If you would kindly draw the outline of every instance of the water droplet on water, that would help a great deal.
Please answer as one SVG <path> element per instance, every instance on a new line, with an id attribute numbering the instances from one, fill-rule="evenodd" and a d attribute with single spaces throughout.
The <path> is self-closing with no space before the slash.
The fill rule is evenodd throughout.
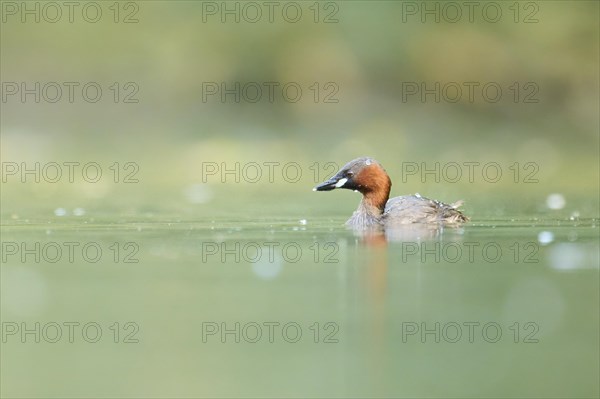
<path id="1" fill-rule="evenodd" d="M 539 240 L 540 244 L 545 245 L 550 243 L 554 240 L 554 236 L 552 232 L 547 231 L 543 231 L 538 234 L 538 242 Z"/>
<path id="2" fill-rule="evenodd" d="M 184 188 L 184 195 L 189 202 L 193 204 L 203 204 L 211 201 L 213 197 L 213 193 L 209 186 L 205 184 L 201 184 L 195 183 L 196 184 L 191 184 Z"/>
<path id="3" fill-rule="evenodd" d="M 548 208 L 557 210 L 560 209 L 564 208 L 566 201 L 563 195 L 558 193 L 554 193 L 549 195 L 546 200 L 546 204 Z"/>
<path id="4" fill-rule="evenodd" d="M 577 211 L 576 211 L 572 212 L 572 213 L 570 217 L 570 220 L 573 221 L 579 219 L 580 215 L 581 214 Z"/>

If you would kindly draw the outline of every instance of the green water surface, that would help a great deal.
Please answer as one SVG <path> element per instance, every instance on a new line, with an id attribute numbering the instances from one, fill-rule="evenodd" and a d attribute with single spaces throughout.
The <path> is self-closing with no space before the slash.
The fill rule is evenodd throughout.
<path id="1" fill-rule="evenodd" d="M 342 227 L 343 219 L 284 220 L 239 223 L 233 220 L 174 222 L 111 222 L 81 223 L 69 217 L 26 226 L 16 222 L 3 226 L 2 305 L 3 338 L 2 351 L 3 396 L 9 397 L 506 397 L 592 397 L 598 394 L 598 224 L 598 220 L 478 220 L 460 229 L 433 231 L 410 230 L 386 236 L 360 236 Z"/>

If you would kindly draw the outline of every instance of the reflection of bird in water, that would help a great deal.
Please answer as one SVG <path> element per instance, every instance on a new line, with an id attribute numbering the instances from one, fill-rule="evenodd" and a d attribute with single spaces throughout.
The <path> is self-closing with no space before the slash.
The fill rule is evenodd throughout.
<path id="1" fill-rule="evenodd" d="M 417 223 L 412 224 L 387 227 L 377 226 L 373 228 L 354 230 L 354 235 L 360 238 L 362 243 L 369 246 L 378 245 L 384 245 L 388 242 L 410 242 L 429 241 L 442 238 L 444 232 L 448 232 L 454 235 L 462 233 L 462 229 L 454 228 L 449 229 L 445 228 L 441 225 L 431 224 L 424 224 Z"/>
<path id="2" fill-rule="evenodd" d="M 369 380 L 374 387 L 384 386 L 386 382 L 390 377 L 388 365 L 391 361 L 389 348 L 394 346 L 401 337 L 400 333 L 395 326 L 403 320 L 397 309 L 401 304 L 392 302 L 392 294 L 388 287 L 395 283 L 390 281 L 390 268 L 404 266 L 399 256 L 393 256 L 393 247 L 401 245 L 404 251 L 405 244 L 418 249 L 422 243 L 446 241 L 452 239 L 462 240 L 462 229 L 453 228 L 449 229 L 439 225 L 431 224 L 411 224 L 384 229 L 380 226 L 368 229 L 354 230 L 355 235 L 364 249 L 363 253 L 366 264 L 357 280 L 358 292 L 362 292 L 365 297 L 358 300 L 366 306 L 361 310 L 367 313 L 361 316 L 369 321 L 365 333 L 367 340 Z M 414 307 L 419 308 L 421 303 L 410 303 Z M 420 288 L 420 279 L 413 282 Z M 397 293 L 393 297 L 397 299 L 403 296 Z"/>
<path id="3" fill-rule="evenodd" d="M 335 176 L 315 187 L 314 191 L 328 191 L 338 188 L 344 188 L 358 191 L 364 196 L 358 208 L 346 223 L 350 227 L 357 229 L 366 229 L 376 226 L 382 226 L 386 228 L 420 223 L 438 225 L 459 225 L 469 220 L 458 208 L 462 205 L 462 200 L 452 204 L 447 204 L 420 196 L 420 194 L 397 197 L 389 199 L 391 180 L 379 162 L 372 159 L 363 157 L 354 160 L 345 165 Z"/>

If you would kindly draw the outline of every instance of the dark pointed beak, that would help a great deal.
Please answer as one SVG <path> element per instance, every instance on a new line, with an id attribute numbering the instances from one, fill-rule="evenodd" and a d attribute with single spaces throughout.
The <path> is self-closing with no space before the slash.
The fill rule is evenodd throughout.
<path id="1" fill-rule="evenodd" d="M 313 191 L 329 191 L 334 190 L 334 189 L 343 187 L 347 180 L 346 178 L 341 178 L 340 174 L 336 174 L 336 175 L 324 182 L 320 184 L 313 188 Z"/>
<path id="2" fill-rule="evenodd" d="M 335 185 L 337 183 L 337 179 L 333 178 L 330 179 L 320 184 L 313 188 L 313 191 L 328 191 L 332 190 L 336 188 Z"/>

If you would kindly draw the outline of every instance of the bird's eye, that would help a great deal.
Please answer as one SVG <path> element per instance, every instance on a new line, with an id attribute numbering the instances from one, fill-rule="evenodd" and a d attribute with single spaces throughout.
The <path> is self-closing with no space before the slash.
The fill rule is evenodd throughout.
<path id="1" fill-rule="evenodd" d="M 351 171 L 349 171 L 345 174 L 349 177 L 352 177 L 354 173 Z"/>

